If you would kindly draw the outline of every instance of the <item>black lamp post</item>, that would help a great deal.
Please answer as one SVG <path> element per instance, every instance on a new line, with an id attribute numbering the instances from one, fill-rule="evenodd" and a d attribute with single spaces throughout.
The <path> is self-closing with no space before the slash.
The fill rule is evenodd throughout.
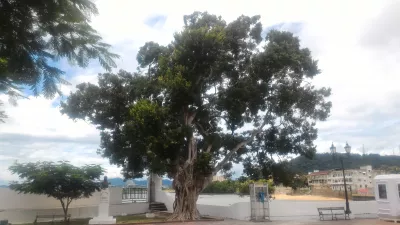
<path id="1" fill-rule="evenodd" d="M 343 175 L 344 187 L 345 191 L 346 207 L 345 212 L 346 214 L 350 214 L 351 213 L 349 205 L 348 196 L 345 173 L 343 162 L 343 157 L 341 156 L 339 156 L 340 164 L 341 162 L 341 167 Z M 346 146 L 344 147 L 345 151 L 349 157 L 351 151 L 351 147 L 346 141 Z M 336 154 L 336 147 L 332 144 L 330 150 L 333 156 L 337 155 Z"/>

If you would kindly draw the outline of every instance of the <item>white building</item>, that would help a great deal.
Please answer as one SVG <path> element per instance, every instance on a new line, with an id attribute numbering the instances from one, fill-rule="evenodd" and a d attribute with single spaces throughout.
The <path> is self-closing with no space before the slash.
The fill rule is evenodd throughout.
<path id="1" fill-rule="evenodd" d="M 226 180 L 224 176 L 215 175 L 214 177 L 213 175 L 213 180 L 211 181 L 225 181 Z"/>
<path id="2" fill-rule="evenodd" d="M 359 169 L 355 169 L 345 170 L 346 183 L 348 190 L 351 190 L 353 192 L 361 192 L 365 193 L 369 192 L 373 192 L 373 181 L 374 177 L 380 174 L 385 174 L 384 171 L 377 170 L 373 170 L 371 165 L 367 165 L 369 166 L 364 166 Z M 311 188 L 316 186 L 320 187 L 325 186 L 330 188 L 336 191 L 344 190 L 343 171 L 341 170 L 331 170 L 327 171 L 315 171 L 308 174 L 308 183 Z"/>

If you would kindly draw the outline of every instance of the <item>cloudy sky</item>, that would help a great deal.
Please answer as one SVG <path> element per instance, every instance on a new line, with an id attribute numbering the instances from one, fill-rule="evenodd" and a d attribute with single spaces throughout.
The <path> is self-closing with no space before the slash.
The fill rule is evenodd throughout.
<path id="1" fill-rule="evenodd" d="M 322 72 L 314 81 L 317 86 L 329 86 L 333 89 L 331 100 L 333 104 L 331 117 L 325 122 L 319 124 L 318 152 L 327 152 L 332 141 L 336 144 L 338 151 L 343 151 L 343 144 L 348 141 L 354 152 L 361 152 L 363 144 L 368 153 L 391 154 L 395 148 L 399 155 L 400 135 L 400 90 L 399 86 L 400 56 L 400 1 L 369 0 L 301 1 L 294 0 L 258 1 L 247 0 L 243 1 L 233 0 L 172 1 L 154 0 L 141 1 L 125 0 L 96 0 L 100 14 L 92 20 L 93 27 L 99 31 L 105 41 L 113 45 L 113 50 L 122 57 L 117 61 L 118 69 L 133 71 L 137 68 L 136 55 L 139 47 L 147 41 L 153 41 L 167 45 L 171 40 L 174 32 L 181 30 L 183 23 L 183 15 L 198 11 L 205 11 L 222 16 L 228 23 L 243 14 L 249 16 L 260 15 L 265 31 L 272 28 L 294 32 L 301 39 L 303 47 L 309 47 L 318 61 Z M 61 98 L 49 99 L 31 97 L 30 100 L 20 99 L 17 107 L 6 104 L 6 108 L 9 118 L 6 123 L 0 125 L 0 184 L 17 178 L 6 170 L 15 159 L 24 162 L 42 160 L 68 160 L 76 165 L 92 163 L 101 164 L 107 169 L 107 175 L 114 177 L 120 176 L 118 168 L 109 164 L 108 159 L 104 159 L 96 154 L 99 141 L 99 132 L 91 125 L 82 121 L 75 122 L 60 114 L 58 106 Z M 61 87 L 65 94 L 73 91 L 76 84 L 86 81 L 95 82 L 97 73 L 104 72 L 95 61 L 86 69 L 76 68 L 61 60 L 59 67 L 66 71 L 67 79 L 74 85 Z M 7 101 L 7 97 L 0 94 L 0 100 Z M 242 168 L 238 165 L 235 169 L 239 174 Z"/>

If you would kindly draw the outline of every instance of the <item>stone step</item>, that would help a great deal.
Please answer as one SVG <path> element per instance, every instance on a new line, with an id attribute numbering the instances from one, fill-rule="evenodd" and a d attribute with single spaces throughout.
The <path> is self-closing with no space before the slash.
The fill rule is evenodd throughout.
<path id="1" fill-rule="evenodd" d="M 150 211 L 168 211 L 168 210 L 164 203 L 154 202 L 152 203 L 150 203 Z"/>

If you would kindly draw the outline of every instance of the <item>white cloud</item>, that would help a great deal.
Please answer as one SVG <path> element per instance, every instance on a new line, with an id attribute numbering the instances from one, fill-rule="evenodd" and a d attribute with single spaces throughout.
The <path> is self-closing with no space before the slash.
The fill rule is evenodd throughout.
<path id="1" fill-rule="evenodd" d="M 354 0 L 324 1 L 317 0 L 301 1 L 290 0 L 272 1 L 233 1 L 221 0 L 217 1 L 205 0 L 200 2 L 191 0 L 185 1 L 167 1 L 95 0 L 101 14 L 92 20 L 94 26 L 121 57 L 117 62 L 120 69 L 133 71 L 137 68 L 136 51 L 147 41 L 154 41 L 165 45 L 171 41 L 173 33 L 179 31 L 183 25 L 183 15 L 197 11 L 207 11 L 221 16 L 228 22 L 243 14 L 250 16 L 260 14 L 264 27 L 282 23 L 301 23 L 301 29 L 298 34 L 304 46 L 311 49 L 315 58 L 319 60 L 322 73 L 314 81 L 317 86 L 330 86 L 333 93 L 331 98 L 333 105 L 330 118 L 326 122 L 317 124 L 320 130 L 317 143 L 319 152 L 327 152 L 332 141 L 337 143 L 338 151 L 342 151 L 344 143 L 348 141 L 355 151 L 360 152 L 363 143 L 368 152 L 387 154 L 400 144 L 398 140 L 399 134 L 400 113 L 397 109 L 400 105 L 398 84 L 400 80 L 398 60 L 400 56 L 400 38 L 399 25 L 400 6 L 399 1 Z M 59 109 L 52 106 L 58 101 L 39 98 L 29 100 L 20 100 L 18 107 L 5 106 L 10 117 L 6 124 L 0 124 L 0 180 L 8 180 L 14 178 L 5 170 L 15 158 L 26 161 L 47 159 L 52 160 L 67 159 L 76 164 L 93 163 L 100 163 L 108 168 L 110 177 L 118 175 L 119 169 L 109 165 L 107 159 L 103 159 L 94 152 L 98 146 L 98 133 L 93 126 L 81 121 L 75 123 L 59 113 Z M 102 72 L 97 66 L 86 69 L 76 69 L 70 81 L 75 84 L 85 81 L 96 82 L 97 73 Z M 167 16 L 163 27 L 159 24 L 153 28 L 145 24 L 146 19 L 156 15 Z M 62 86 L 62 90 L 65 94 L 75 90 L 74 86 Z M 15 135 L 20 135 L 18 143 Z M 6 96 L 0 96 L 4 101 Z M 235 167 L 236 171 L 241 167 Z"/>
<path id="2" fill-rule="evenodd" d="M 18 106 L 12 106 L 7 101 L 8 97 L 5 95 L 0 95 L 0 100 L 5 103 L 4 109 L 7 113 L 9 117 L 4 124 L 0 124 L 0 180 L 6 181 L 15 180 L 19 177 L 10 174 L 8 168 L 16 159 L 20 162 L 51 161 L 55 161 L 66 160 L 75 165 L 81 166 L 87 164 L 100 164 L 106 169 L 108 177 L 116 177 L 120 176 L 120 170 L 115 166 L 111 166 L 108 161 L 95 153 L 99 145 L 99 131 L 92 125 L 84 121 L 72 121 L 65 115 L 61 115 L 58 105 L 60 98 L 48 99 L 30 96 L 30 99 L 22 99 L 18 100 Z M 82 82 L 92 82 L 96 83 L 97 75 L 83 73 L 83 75 L 73 77 L 70 81 L 73 85 L 61 87 L 65 94 L 74 89 L 75 85 Z"/>

